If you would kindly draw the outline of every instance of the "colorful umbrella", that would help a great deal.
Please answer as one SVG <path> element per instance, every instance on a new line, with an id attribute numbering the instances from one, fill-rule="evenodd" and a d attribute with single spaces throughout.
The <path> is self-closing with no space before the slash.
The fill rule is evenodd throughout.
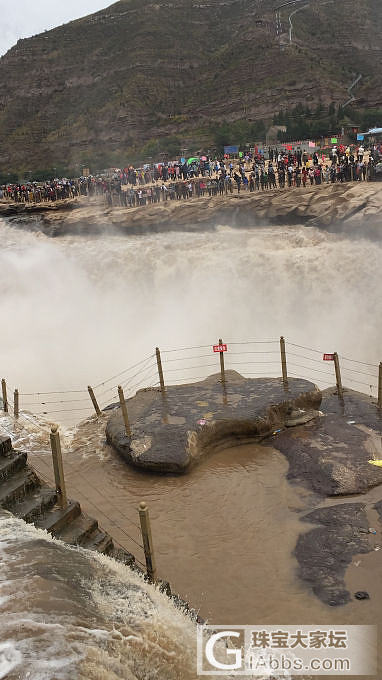
<path id="1" fill-rule="evenodd" d="M 199 160 L 200 159 L 196 157 L 192 157 L 188 159 L 187 164 L 189 165 L 193 163 L 194 162 L 198 162 Z"/>

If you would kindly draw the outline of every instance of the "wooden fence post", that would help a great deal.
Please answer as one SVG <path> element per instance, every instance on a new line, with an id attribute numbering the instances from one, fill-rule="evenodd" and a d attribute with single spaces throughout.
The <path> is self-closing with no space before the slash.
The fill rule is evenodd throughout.
<path id="1" fill-rule="evenodd" d="M 157 346 L 156 351 L 156 355 L 158 370 L 159 378 L 160 382 L 161 390 L 164 395 L 165 392 L 165 386 L 163 372 L 162 364 L 161 360 L 161 356 L 159 348 Z"/>
<path id="2" fill-rule="evenodd" d="M 17 419 L 19 416 L 19 393 L 18 389 L 15 389 L 14 394 L 14 417 Z"/>
<path id="3" fill-rule="evenodd" d="M 282 373 L 282 377 L 284 388 L 284 389 L 288 390 L 288 383 L 287 366 L 286 353 L 285 344 L 285 340 L 283 336 L 281 336 L 280 339 L 280 345 L 281 361 Z"/>
<path id="4" fill-rule="evenodd" d="M 118 391 L 122 414 L 125 426 L 126 435 L 131 438 L 131 432 L 128 415 L 127 407 L 126 403 L 122 386 L 118 386 Z"/>
<path id="5" fill-rule="evenodd" d="M 88 391 L 93 404 L 94 408 L 96 412 L 97 416 L 101 416 L 102 414 L 100 409 L 96 398 L 94 392 L 93 388 L 90 386 L 88 386 Z"/>
<path id="6" fill-rule="evenodd" d="M 7 397 L 7 388 L 5 379 L 2 379 L 1 384 L 2 382 L 2 393 L 3 405 L 3 409 L 5 413 L 8 413 L 9 409 Z"/>
<path id="7" fill-rule="evenodd" d="M 378 389 L 378 406 L 381 410 L 382 408 L 382 362 L 380 362 L 379 366 L 379 370 Z"/>
<path id="8" fill-rule="evenodd" d="M 59 503 L 62 509 L 67 508 L 67 499 L 64 475 L 60 437 L 57 425 L 51 427 L 50 440 L 52 453 L 54 473 L 56 489 L 59 497 Z"/>
<path id="9" fill-rule="evenodd" d="M 343 400 L 343 389 L 342 384 L 340 367 L 339 360 L 337 352 L 333 353 L 335 369 L 336 380 L 337 392 L 340 399 Z"/>
<path id="10" fill-rule="evenodd" d="M 221 381 L 224 388 L 225 386 L 225 371 L 224 356 L 224 352 L 222 351 L 219 352 L 220 356 L 220 363 L 221 377 Z M 219 346 L 222 346 L 223 342 L 221 338 L 219 340 Z"/>
<path id="11" fill-rule="evenodd" d="M 147 573 L 148 576 L 151 581 L 155 580 L 156 570 L 154 555 L 150 521 L 149 512 L 145 502 L 141 502 L 139 508 L 139 512 L 142 536 L 146 563 Z"/>

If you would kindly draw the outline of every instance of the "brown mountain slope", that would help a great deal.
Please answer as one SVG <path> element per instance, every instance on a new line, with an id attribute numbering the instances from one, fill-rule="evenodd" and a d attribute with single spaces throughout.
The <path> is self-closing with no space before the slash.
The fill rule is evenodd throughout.
<path id="1" fill-rule="evenodd" d="M 307 0 L 293 18 L 293 44 L 288 44 L 289 14 L 300 5 L 280 9 L 282 36 L 277 36 L 275 7 L 281 3 L 273 0 L 121 0 L 105 10 L 26 40 L 21 40 L 0 61 L 0 172 L 57 166 L 78 167 L 83 163 L 104 164 L 124 158 L 151 139 L 175 134 L 188 149 L 208 144 L 211 121 L 269 118 L 283 106 L 292 106 L 297 103 L 344 102 L 348 97 L 347 89 L 358 73 L 364 74 L 356 94 L 362 104 L 379 105 L 382 98 L 382 3 L 378 0 Z"/>

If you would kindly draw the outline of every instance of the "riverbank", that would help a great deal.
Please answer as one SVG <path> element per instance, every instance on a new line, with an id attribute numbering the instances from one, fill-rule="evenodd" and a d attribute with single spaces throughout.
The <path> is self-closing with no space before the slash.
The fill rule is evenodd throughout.
<path id="1" fill-rule="evenodd" d="M 43 204 L 12 204 L 6 201 L 0 202 L 0 215 L 8 218 L 14 225 L 43 232 L 47 236 L 55 237 L 70 234 L 95 234 L 114 229 L 120 233 L 132 235 L 170 231 L 198 231 L 212 230 L 220 223 L 229 224 L 233 227 L 247 227 L 265 223 L 276 224 L 303 224 L 327 229 L 331 231 L 342 230 L 350 231 L 354 228 L 367 228 L 371 235 L 380 231 L 376 220 L 382 215 L 382 184 L 362 182 L 277 189 L 252 193 L 248 192 L 234 193 L 221 196 L 207 196 L 178 201 L 169 200 L 133 208 L 118 207 L 106 208 L 102 201 L 84 197 Z"/>

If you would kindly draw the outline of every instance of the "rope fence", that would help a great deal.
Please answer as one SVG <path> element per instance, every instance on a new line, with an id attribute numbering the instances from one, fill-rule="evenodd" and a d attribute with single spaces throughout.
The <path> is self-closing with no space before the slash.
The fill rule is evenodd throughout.
<path id="1" fill-rule="evenodd" d="M 285 384 L 288 376 L 311 380 L 319 385 L 334 385 L 341 392 L 343 386 L 358 389 L 378 399 L 378 405 L 382 408 L 381 364 L 366 362 L 336 353 L 327 355 L 323 350 L 282 339 L 229 340 L 219 352 L 219 345 L 205 344 L 166 349 L 153 352 L 134 364 L 88 388 L 26 392 L 11 388 L 3 377 L 2 382 L 2 406 L 4 411 L 32 423 L 33 416 L 46 417 L 70 414 L 85 418 L 94 413 L 99 417 L 107 407 L 119 404 L 119 387 L 123 390 L 125 400 L 133 397 L 138 389 L 160 387 L 161 391 L 167 386 L 192 383 L 206 378 L 213 373 L 220 371 L 224 380 L 224 370 L 237 370 L 245 377 L 259 377 L 282 378 Z M 331 370 L 328 363 L 322 361 L 333 361 L 335 371 Z M 34 421 L 35 426 L 46 431 L 45 426 Z"/>
<path id="2" fill-rule="evenodd" d="M 87 494 L 85 494 L 82 488 L 80 489 L 69 480 L 69 484 L 70 488 L 79 500 L 84 499 L 88 507 L 93 507 L 97 514 L 97 516 L 101 515 L 124 536 L 124 546 L 113 537 L 113 543 L 118 547 L 129 551 L 134 550 L 135 552 L 137 547 L 144 551 L 143 545 L 123 528 L 116 520 L 112 518 L 95 502 L 91 500 Z M 98 487 L 96 487 L 90 483 L 88 478 L 86 478 L 86 487 L 98 493 L 106 501 L 109 506 L 118 511 L 119 516 L 121 517 L 131 525 L 140 531 L 139 525 L 129 518 L 111 503 L 110 498 L 105 496 Z M 39 469 L 37 472 L 38 476 L 47 484 L 50 486 L 55 483 L 41 472 L 41 464 L 47 465 L 47 461 L 35 455 L 33 459 L 39 461 Z M 135 556 L 135 560 L 143 567 L 145 567 L 144 563 Z M 76 475 L 83 479 L 85 476 L 77 471 Z M 132 542 L 134 547 L 130 546 Z M 98 527 L 100 528 L 102 532 L 102 527 Z"/>
<path id="3" fill-rule="evenodd" d="M 140 389 L 159 389 L 164 396 L 168 387 L 194 383 L 219 372 L 224 399 L 227 395 L 228 370 L 238 370 L 245 377 L 265 377 L 279 379 L 287 393 L 289 378 L 306 379 L 323 388 L 335 387 L 339 400 L 344 399 L 344 388 L 357 389 L 377 399 L 377 407 L 382 410 L 382 363 L 371 363 L 287 341 L 282 337 L 278 339 L 235 341 L 223 342 L 221 338 L 214 344 L 160 350 L 159 348 L 138 362 L 92 387 L 54 391 L 21 392 L 16 388 L 11 388 L 4 377 L 1 381 L 1 406 L 5 414 L 45 434 L 47 445 L 49 437 L 53 460 L 54 482 L 59 504 L 65 509 L 67 501 L 60 440 L 57 426 L 48 427 L 51 423 L 37 420 L 42 416 L 71 413 L 88 415 L 95 412 L 95 417 L 99 418 L 104 410 L 120 406 L 127 436 L 132 437 L 128 414 L 128 401 Z M 143 552 L 149 578 L 155 579 L 155 567 L 148 507 L 142 502 L 139 508 L 140 525 L 114 504 L 112 500 L 80 470 L 76 469 L 69 472 L 69 489 L 106 520 L 109 526 L 115 527 L 120 533 L 124 545 L 119 547 L 129 550 L 128 546 Z M 52 474 L 51 465 L 44 458 L 34 454 L 36 460 Z M 120 519 L 118 523 L 111 514 L 115 511 Z M 141 559 L 135 558 L 140 565 L 145 566 Z M 37 472 L 44 481 L 44 473 Z M 110 508 L 108 515 L 104 507 Z M 74 476 L 76 484 L 70 480 Z"/>

